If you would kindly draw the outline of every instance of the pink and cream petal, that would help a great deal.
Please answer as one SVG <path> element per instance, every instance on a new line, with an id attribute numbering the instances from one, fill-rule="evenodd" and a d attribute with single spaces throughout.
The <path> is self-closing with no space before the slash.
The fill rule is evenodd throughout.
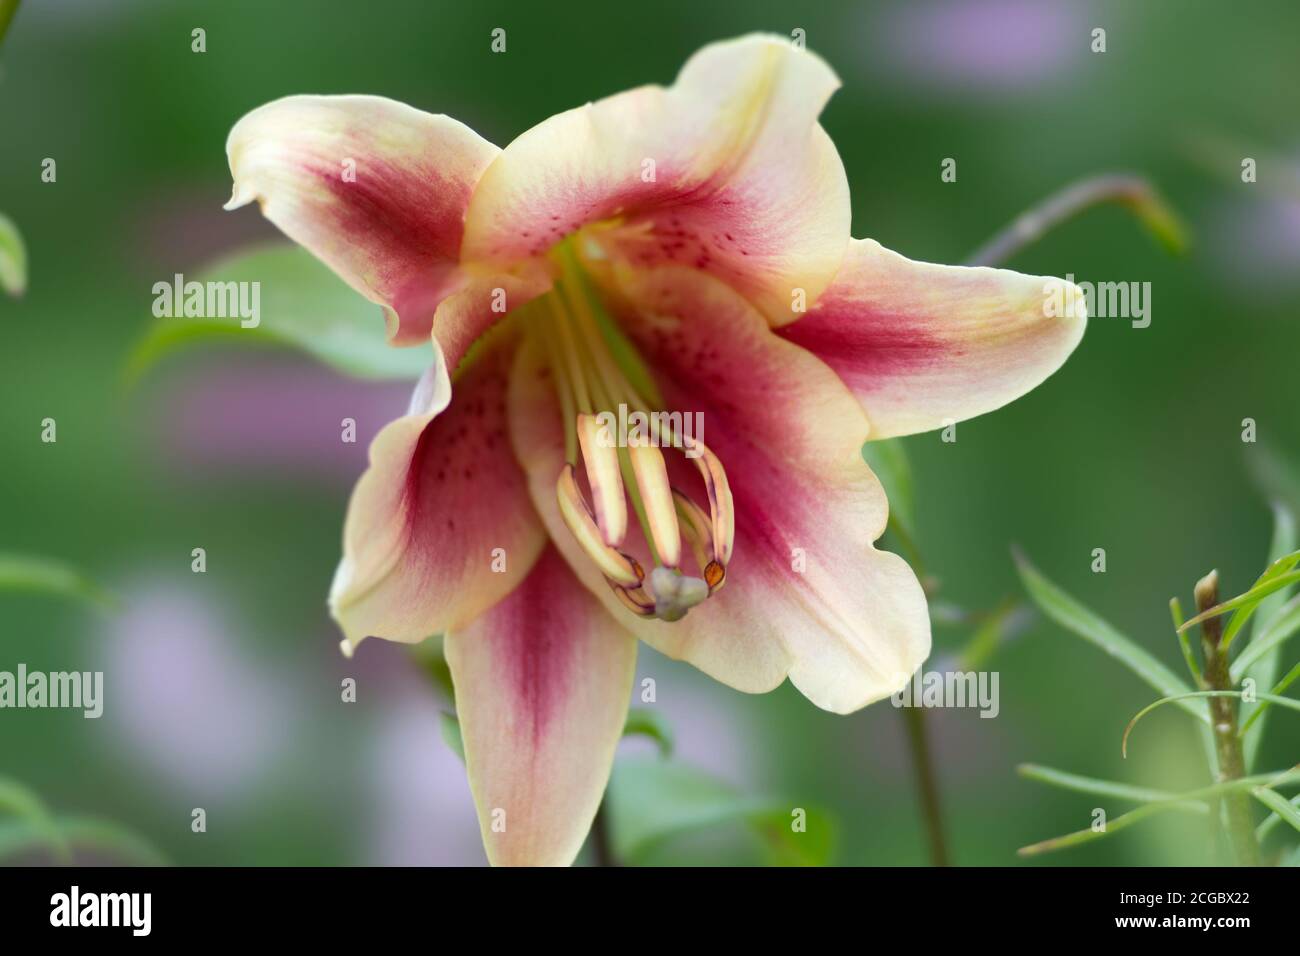
<path id="1" fill-rule="evenodd" d="M 465 628 L 449 632 L 445 646 L 454 684 L 468 773 L 488 857 L 494 865 L 566 866 L 574 862 L 602 799 L 625 722 L 635 672 L 636 642 L 579 583 L 555 549 L 545 550 L 525 580 L 509 596 Z"/>
<path id="2" fill-rule="evenodd" d="M 753 35 L 704 47 L 685 64 L 672 87 L 644 86 L 551 117 L 514 140 L 484 173 L 467 212 L 463 259 L 504 264 L 541 254 L 566 235 L 598 222 L 583 235 L 604 254 L 642 267 L 673 262 L 709 272 L 752 300 L 774 325 L 794 321 L 799 297 L 811 304 L 837 273 L 849 234 L 850 210 L 847 182 L 839 155 L 816 118 L 840 81 L 820 58 L 777 37 Z"/>
<path id="3" fill-rule="evenodd" d="M 478 179 L 500 150 L 449 116 L 428 114 L 392 100 L 370 96 L 291 96 L 267 104 L 245 115 L 232 129 L 226 146 L 235 187 L 227 209 L 258 200 L 265 215 L 291 238 L 321 258 L 362 295 L 388 309 L 390 337 L 397 345 L 427 342 L 436 306 L 460 284 L 458 265 L 465 210 Z"/>
<path id="4" fill-rule="evenodd" d="M 1060 367 L 1082 338 L 1086 323 L 1082 292 L 1062 280 L 1025 275 L 1002 269 L 949 266 L 911 261 L 869 240 L 854 240 L 837 279 L 802 320 L 780 330 L 780 335 L 812 352 L 834 369 L 861 401 L 870 420 L 873 439 L 924 432 L 995 410 L 1034 388 Z"/>
<path id="5" fill-rule="evenodd" d="M 453 395 L 443 379 L 446 373 L 431 372 L 417 390 L 411 413 L 387 425 L 370 448 L 370 466 L 353 491 L 344 531 L 344 555 L 331 589 L 330 608 L 345 634 L 345 651 L 370 635 L 410 643 L 468 623 L 510 592 L 524 577 L 545 544 L 545 532 L 532 509 L 523 473 L 514 459 L 507 433 L 505 401 L 507 379 L 514 352 L 513 330 L 503 327 L 456 376 Z"/>

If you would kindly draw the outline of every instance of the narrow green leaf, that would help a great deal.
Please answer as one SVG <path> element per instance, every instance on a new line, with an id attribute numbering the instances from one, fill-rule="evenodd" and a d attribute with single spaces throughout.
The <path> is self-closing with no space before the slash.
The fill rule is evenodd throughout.
<path id="1" fill-rule="evenodd" d="M 1124 733 L 1122 741 L 1122 752 L 1126 757 L 1127 740 L 1135 725 L 1150 712 L 1168 703 L 1179 703 L 1185 700 L 1214 697 L 1242 697 L 1242 691 L 1218 690 L 1192 692 L 1176 696 L 1167 696 L 1156 701 L 1139 711 L 1130 721 Z M 1269 694 L 1257 694 L 1256 699 L 1263 701 L 1268 701 L 1300 712 L 1300 700 Z"/>
<path id="2" fill-rule="evenodd" d="M 1181 630 L 1184 621 L 1184 617 L 1179 599 L 1175 597 L 1170 599 L 1170 611 L 1175 631 L 1185 663 L 1193 679 L 1194 685 L 1199 688 L 1203 686 L 1203 679 L 1187 634 Z"/>
<path id="3" fill-rule="evenodd" d="M 1261 788 L 1252 789 L 1252 795 L 1273 812 L 1256 830 L 1257 840 L 1262 841 L 1279 822 L 1286 822 L 1300 832 L 1300 809 L 1297 804 L 1271 789 Z M 1300 802 L 1300 795 L 1295 800 Z M 1270 821 L 1274 821 L 1270 826 Z"/>
<path id="4" fill-rule="evenodd" d="M 914 486 L 910 462 L 900 439 L 885 439 L 877 441 L 868 441 L 862 446 L 861 455 L 880 481 L 885 490 L 889 505 L 890 519 L 898 524 L 910 540 L 915 540 Z"/>
<path id="5" fill-rule="evenodd" d="M 1023 764 L 1017 767 L 1019 776 L 1068 790 L 1141 803 L 1171 801 L 1177 798 L 1172 792 L 1135 786 L 1119 782 L 1087 777 L 1035 764 Z"/>
<path id="6" fill-rule="evenodd" d="M 1229 671 L 1235 684 L 1246 676 L 1255 677 L 1257 686 L 1268 686 L 1255 672 L 1248 674 L 1252 667 L 1270 656 L 1276 657 L 1274 652 L 1300 629 L 1300 594 L 1286 604 L 1265 624 L 1232 664 Z"/>
<path id="7" fill-rule="evenodd" d="M 1258 740 L 1258 735 L 1248 735 L 1248 733 L 1255 724 L 1264 717 L 1268 710 L 1270 705 L 1269 701 L 1265 700 L 1256 703 L 1248 716 L 1243 722 L 1239 731 L 1239 736 L 1248 740 Z M 1300 678 L 1300 661 L 1270 691 L 1270 695 L 1281 695 L 1294 683 Z M 1242 706 L 1245 707 L 1248 702 L 1243 700 Z"/>
<path id="8" fill-rule="evenodd" d="M 623 759 L 616 764 L 606 798 L 616 858 L 634 864 L 669 840 L 712 828 L 742 823 L 759 839 L 774 862 L 797 865 L 824 865 L 831 857 L 836 829 L 828 812 L 806 807 L 806 832 L 797 832 L 792 826 L 797 808 L 771 799 L 757 799 L 737 794 L 731 787 L 691 767 L 660 759 Z"/>
<path id="9" fill-rule="evenodd" d="M 1017 855 L 1030 856 L 1076 846 L 1101 839 L 1119 832 L 1148 817 L 1170 810 L 1188 810 L 1191 805 L 1219 797 L 1227 793 L 1264 787 L 1274 787 L 1300 783 L 1300 770 L 1293 770 L 1245 777 L 1174 795 L 1169 801 L 1147 803 L 1118 817 L 1108 820 L 1104 831 L 1095 831 L 1089 828 L 1020 848 Z"/>
<path id="10" fill-rule="evenodd" d="M 1287 571 L 1256 585 L 1246 592 L 1210 608 L 1185 622 L 1182 627 L 1183 632 L 1210 618 L 1217 617 L 1239 608 L 1250 606 L 1252 615 L 1255 606 L 1264 598 L 1271 594 L 1285 589 L 1300 581 L 1300 571 Z"/>
<path id="11" fill-rule="evenodd" d="M 672 757 L 675 745 L 674 733 L 671 727 L 658 711 L 647 708 L 634 708 L 629 710 L 622 736 L 644 736 L 650 738 L 658 745 L 662 757 Z"/>
<path id="12" fill-rule="evenodd" d="M 1284 590 L 1267 597 L 1260 605 L 1252 626 L 1250 642 L 1232 666 L 1232 678 L 1236 684 L 1248 677 L 1254 681 L 1256 687 L 1269 687 L 1275 683 L 1280 667 L 1281 644 L 1294 631 L 1284 632 L 1282 628 L 1290 625 L 1275 626 L 1288 604 L 1288 591 Z M 1280 501 L 1272 504 L 1274 527 L 1269 553 L 1269 564 L 1296 550 L 1300 543 L 1297 539 L 1297 523 L 1293 509 Z M 1246 723 L 1256 727 L 1254 733 L 1243 741 L 1243 754 L 1247 769 L 1253 768 L 1263 736 L 1262 722 L 1269 705 L 1242 703 Z M 1295 604 L 1294 627 L 1300 627 L 1300 601 Z"/>
<path id="13" fill-rule="evenodd" d="M 385 319 L 379 306 L 364 299 L 306 251 L 293 245 L 276 244 L 239 252 L 217 263 L 194 280 L 200 282 L 259 282 L 259 325 L 243 329 L 239 316 L 228 318 L 166 317 L 157 319 L 128 361 L 127 382 L 134 382 L 157 361 L 184 346 L 224 341 L 254 344 L 275 344 L 297 348 L 343 374 L 370 379 L 417 379 L 433 361 L 432 344 L 402 349 L 387 344 Z"/>
<path id="14" fill-rule="evenodd" d="M 1022 581 L 1031 597 L 1047 616 L 1124 664 L 1149 685 L 1166 697 L 1176 697 L 1191 691 L 1191 687 L 1149 653 L 1045 577 L 1022 555 L 1016 554 L 1016 561 Z M 1209 716 L 1203 709 L 1188 703 L 1183 705 L 1187 711 L 1208 724 Z"/>
<path id="15" fill-rule="evenodd" d="M 116 599 L 107 591 L 81 572 L 66 563 L 47 558 L 30 555 L 0 553 L 0 590 L 12 590 L 54 594 L 86 601 L 108 610 L 116 607 Z"/>
<path id="16" fill-rule="evenodd" d="M 21 236 L 15 224 L 6 216 L 0 213 L 0 289 L 12 296 L 20 296 L 25 292 L 27 285 L 27 258 L 26 249 Z"/>
<path id="17" fill-rule="evenodd" d="M 1225 629 L 1222 642 L 1224 650 L 1230 645 L 1242 628 L 1251 618 L 1257 609 L 1261 608 L 1265 600 L 1276 598 L 1279 604 L 1285 602 L 1287 589 L 1283 588 L 1257 600 L 1247 603 L 1236 611 Z M 1273 561 L 1252 587 L 1251 591 L 1257 591 L 1267 584 L 1295 568 L 1300 561 L 1300 550 L 1281 556 Z"/>

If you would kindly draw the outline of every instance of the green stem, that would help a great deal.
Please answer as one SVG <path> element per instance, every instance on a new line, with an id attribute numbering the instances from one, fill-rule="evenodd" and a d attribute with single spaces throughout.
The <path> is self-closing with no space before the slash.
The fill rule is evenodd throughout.
<path id="1" fill-rule="evenodd" d="M 1244 756 L 1237 728 L 1237 705 L 1234 697 L 1217 695 L 1208 698 L 1218 766 L 1217 781 L 1222 782 L 1237 780 L 1245 776 Z M 1255 839 L 1249 795 L 1243 792 L 1230 792 L 1221 797 L 1229 835 L 1239 865 L 1257 866 L 1260 862 L 1258 845 Z M 1222 617 L 1211 617 L 1201 622 L 1204 682 L 1211 690 L 1230 691 L 1232 687 L 1226 650 L 1222 647 Z M 1197 583 L 1195 594 L 1198 611 L 1202 612 L 1218 604 L 1218 573 L 1212 571 Z"/>
<path id="2" fill-rule="evenodd" d="M 1090 178 L 1068 186 L 1024 213 L 977 250 L 966 262 L 973 266 L 998 266 L 1053 229 L 1093 206 L 1114 203 L 1130 209 L 1162 243 L 1174 251 L 1181 251 L 1186 244 L 1183 228 L 1175 215 L 1146 180 L 1132 174 L 1113 174 Z"/>
<path id="3" fill-rule="evenodd" d="M 922 813 L 929 846 L 932 866 L 945 867 L 949 864 L 938 785 L 929 747 L 925 723 L 925 710 L 916 700 L 909 706 L 902 708 L 912 752 L 917 786 L 920 793 Z"/>

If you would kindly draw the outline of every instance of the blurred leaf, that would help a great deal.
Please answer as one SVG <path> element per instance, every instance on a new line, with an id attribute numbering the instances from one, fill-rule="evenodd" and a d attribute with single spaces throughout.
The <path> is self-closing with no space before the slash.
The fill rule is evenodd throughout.
<path id="1" fill-rule="evenodd" d="M 464 762 L 465 756 L 463 738 L 459 727 L 458 718 L 453 714 L 445 711 L 440 713 L 440 734 L 445 744 Z"/>
<path id="2" fill-rule="evenodd" d="M 1300 811 L 1295 804 L 1273 790 L 1261 787 L 1253 789 L 1252 793 L 1260 802 L 1273 811 L 1271 818 L 1275 818 L 1280 822 L 1286 822 L 1300 832 Z M 1266 836 L 1271 828 L 1264 829 L 1267 820 L 1256 830 L 1257 836 L 1262 831 Z"/>
<path id="3" fill-rule="evenodd" d="M 111 855 L 120 862 L 131 865 L 160 866 L 168 865 L 167 859 L 147 840 L 130 830 L 114 822 L 92 817 L 63 816 L 55 818 L 52 825 L 59 839 L 74 849 Z M 11 821 L 0 821 L 0 859 L 10 856 L 42 849 L 48 846 L 47 835 L 27 819 Z"/>
<path id="4" fill-rule="evenodd" d="M 1069 790 L 1141 803 L 1176 801 L 1177 795 L 1170 792 L 1134 786 L 1118 782 L 1087 777 L 1035 764 L 1021 764 L 1016 770 L 1022 777 Z M 1198 805 L 1201 810 L 1205 809 L 1204 805 Z"/>
<path id="5" fill-rule="evenodd" d="M 1158 699 L 1141 710 L 1131 719 L 1124 733 L 1122 741 L 1122 751 L 1125 756 L 1128 737 L 1137 723 L 1150 712 L 1168 703 L 1180 703 L 1185 700 L 1214 697 L 1242 697 L 1242 691 L 1218 690 L 1205 690 L 1192 692 L 1176 696 L 1169 696 Z M 1300 700 L 1270 694 L 1260 693 L 1255 695 L 1259 701 L 1268 701 L 1300 712 Z"/>
<path id="6" fill-rule="evenodd" d="M 13 590 L 55 594 L 87 601 L 107 609 L 115 608 L 116 600 L 111 594 L 75 568 L 62 562 L 38 556 L 0 553 L 0 590 Z"/>
<path id="7" fill-rule="evenodd" d="M 0 43 L 2 43 L 10 25 L 19 5 L 20 0 L 0 0 Z"/>
<path id="8" fill-rule="evenodd" d="M 299 349 L 341 373 L 367 379 L 417 379 L 433 361 L 432 344 L 402 349 L 388 344 L 382 308 L 364 299 L 309 253 L 293 245 L 278 244 L 245 250 L 222 260 L 196 278 L 200 282 L 260 282 L 260 323 L 257 327 L 241 328 L 239 318 L 195 318 L 179 316 L 159 318 L 137 347 L 128 361 L 127 380 L 132 382 L 163 357 L 184 346 L 224 341 L 284 345 Z"/>
<path id="9" fill-rule="evenodd" d="M 835 840 L 834 827 L 828 812 L 806 807 L 807 832 L 792 831 L 795 807 L 777 801 L 740 796 L 729 786 L 694 768 L 664 760 L 625 759 L 617 762 L 606 797 L 615 855 L 620 860 L 633 864 L 661 843 L 696 831 L 741 822 L 760 838 L 774 862 L 786 865 L 825 865 L 831 857 Z"/>
<path id="10" fill-rule="evenodd" d="M 25 246 L 16 225 L 6 215 L 0 214 L 0 289 L 12 296 L 20 296 L 25 292 L 27 284 L 27 259 Z"/>
<path id="11" fill-rule="evenodd" d="M 1174 795 L 1170 800 L 1148 803 L 1120 816 L 1108 820 L 1105 829 L 1100 831 L 1089 829 L 1078 831 L 1020 848 L 1017 852 L 1019 856 L 1032 856 L 1080 845 L 1113 835 L 1146 818 L 1170 810 L 1186 810 L 1191 805 L 1213 799 L 1227 793 L 1264 787 L 1276 787 L 1300 783 L 1300 769 L 1245 777 Z"/>
<path id="12" fill-rule="evenodd" d="M 71 860 L 70 848 L 56 825 L 54 817 L 36 792 L 13 779 L 0 777 L 0 813 L 12 813 L 20 819 L 4 825 L 19 827 L 41 845 L 48 847 L 56 860 L 65 863 Z M 5 856 L 3 848 L 0 844 L 0 859 Z"/>
<path id="13" fill-rule="evenodd" d="M 915 540 L 914 505 L 914 488 L 911 465 L 900 439 L 885 439 L 878 441 L 867 441 L 861 449 L 862 456 L 880 481 L 887 495 L 889 506 L 890 520 L 897 523 L 909 540 Z"/>
<path id="14" fill-rule="evenodd" d="M 1251 631 L 1250 642 L 1231 667 L 1233 681 L 1238 684 L 1245 676 L 1253 679 L 1257 687 L 1270 687 L 1275 683 L 1280 666 L 1281 645 L 1300 624 L 1300 603 L 1295 603 L 1293 618 L 1285 624 L 1278 623 L 1287 605 L 1288 592 L 1284 590 L 1267 597 L 1259 606 Z M 1273 503 L 1274 528 L 1268 559 L 1272 564 L 1298 547 L 1295 513 L 1283 503 Z M 1243 702 L 1242 712 L 1247 724 L 1258 724 L 1255 733 L 1244 741 L 1243 750 L 1247 770 L 1254 766 L 1262 736 L 1262 721 L 1268 706 Z M 1291 631 L 1283 630 L 1290 625 Z"/>
<path id="15" fill-rule="evenodd" d="M 1300 581 L 1300 571 L 1291 570 L 1300 558 L 1300 552 L 1282 559 L 1265 573 L 1250 590 L 1210 608 L 1185 622 L 1181 628 L 1185 631 L 1207 620 L 1237 609 L 1248 609 L 1246 613 L 1247 619 L 1252 615 L 1258 604 L 1267 596 L 1283 590 Z M 1224 647 L 1230 638 L 1225 630 Z M 1236 628 L 1230 632 L 1235 636 Z M 1274 569 L 1281 565 L 1281 570 Z"/>
<path id="16" fill-rule="evenodd" d="M 1015 557 L 1021 578 L 1034 601 L 1052 620 L 1093 644 L 1125 665 L 1152 687 L 1167 697 L 1176 697 L 1190 692 L 1192 688 L 1168 668 L 1146 651 L 1042 575 L 1024 556 L 1017 553 Z M 1200 720 L 1208 724 L 1210 718 L 1204 709 L 1189 702 L 1181 706 Z"/>
<path id="17" fill-rule="evenodd" d="M 629 710 L 622 736 L 645 736 L 657 742 L 662 758 L 672 757 L 675 745 L 674 735 L 671 727 L 658 711 L 647 708 L 634 708 Z"/>
<path id="18" fill-rule="evenodd" d="M 1008 598 L 1002 601 L 1000 605 L 980 617 L 978 626 L 959 654 L 960 671 L 978 671 L 983 669 L 1001 645 L 1023 631 L 1033 616 L 1032 612 L 1027 605 Z"/>

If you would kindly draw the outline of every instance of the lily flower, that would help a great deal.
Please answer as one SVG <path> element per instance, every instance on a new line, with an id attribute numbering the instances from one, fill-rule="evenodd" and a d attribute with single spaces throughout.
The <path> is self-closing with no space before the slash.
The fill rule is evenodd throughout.
<path id="1" fill-rule="evenodd" d="M 896 692 L 929 655 L 931 631 L 923 588 L 904 560 L 873 545 L 887 527 L 887 497 L 860 454 L 864 441 L 921 432 L 993 410 L 1031 389 L 1060 366 L 1082 336 L 1083 316 L 1047 317 L 1043 277 L 913 262 L 869 240 L 851 240 L 849 187 L 839 155 L 817 117 L 840 81 L 824 60 L 779 38 L 754 35 L 707 46 L 690 58 L 671 87 L 643 86 L 550 117 L 500 150 L 455 120 L 370 96 L 293 96 L 261 106 L 235 124 L 228 141 L 234 208 L 257 199 L 265 216 L 386 311 L 393 344 L 434 341 L 436 362 L 417 387 L 408 414 L 382 429 L 351 499 L 330 606 L 350 651 L 368 635 L 410 643 L 442 632 L 487 856 L 495 864 L 568 864 L 576 857 L 602 798 L 630 700 L 638 639 L 742 692 L 768 692 L 788 678 L 816 706 L 844 714 Z M 620 448 L 608 422 L 621 408 L 651 424 Z M 708 432 L 685 434 L 698 412 Z"/>

